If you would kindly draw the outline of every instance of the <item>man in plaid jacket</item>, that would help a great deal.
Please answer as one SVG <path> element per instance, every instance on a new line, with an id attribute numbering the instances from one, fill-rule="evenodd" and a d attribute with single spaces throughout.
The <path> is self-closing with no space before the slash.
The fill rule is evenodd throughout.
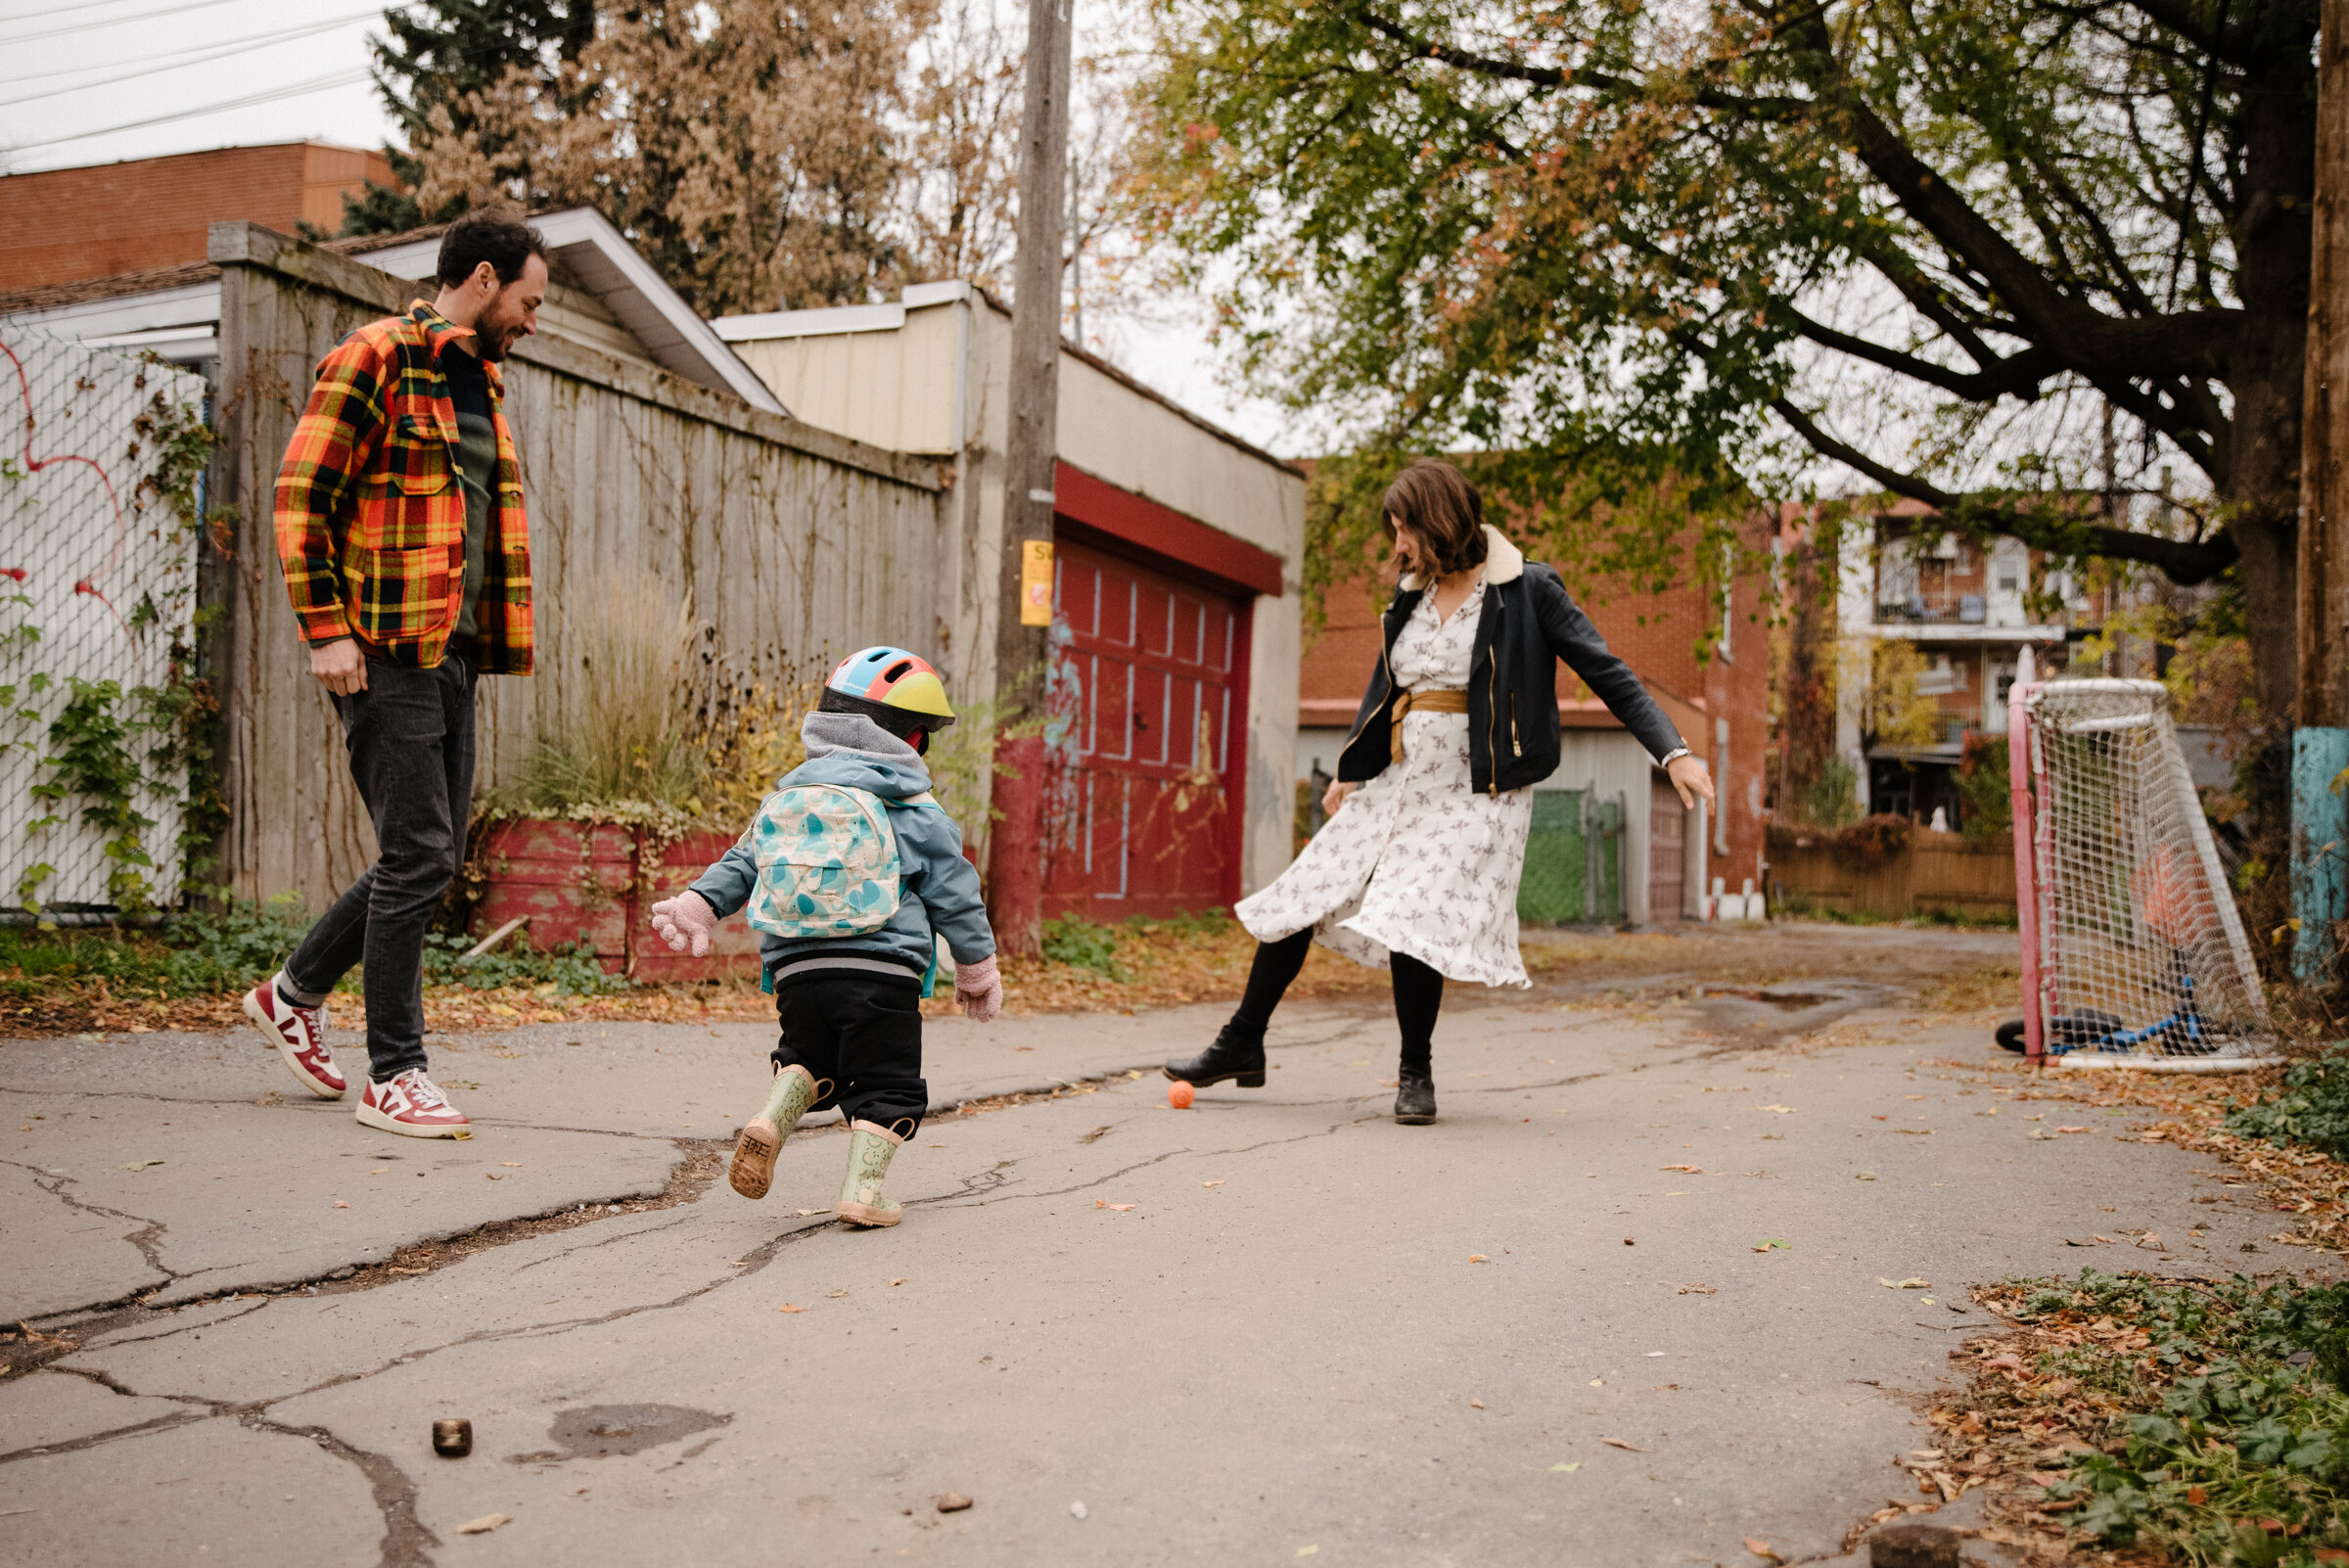
<path id="1" fill-rule="evenodd" d="M 528 528 L 513 438 L 503 413 L 500 364 L 516 341 L 534 332 L 549 274 L 541 236 L 511 214 L 484 210 L 457 220 L 441 241 L 436 300 L 355 330 L 327 355 L 280 468 L 274 520 L 282 571 L 313 673 L 330 694 L 344 731 L 353 778 L 371 815 L 380 856 L 315 924 L 282 969 L 244 997 L 245 1010 L 307 1090 L 340 1099 L 348 1086 L 327 1049 L 322 1004 L 348 970 L 363 963 L 370 1071 L 356 1109 L 361 1125 L 409 1136 L 469 1138 L 469 1122 L 425 1074 L 421 966 L 426 928 L 464 855 L 475 758 L 475 690 L 480 674 L 530 674 L 532 650 Z"/>

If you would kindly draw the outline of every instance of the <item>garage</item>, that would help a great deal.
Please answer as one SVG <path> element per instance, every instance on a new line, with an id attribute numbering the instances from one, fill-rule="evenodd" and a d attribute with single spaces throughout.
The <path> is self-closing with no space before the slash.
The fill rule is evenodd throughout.
<path id="1" fill-rule="evenodd" d="M 1240 773 L 1250 601 L 1118 551 L 1112 542 L 1074 538 L 1069 528 L 1056 545 L 1055 616 L 1047 730 L 1045 913 L 1108 922 L 1137 915 L 1164 916 L 1227 905 L 1237 898 L 1243 781 Z"/>

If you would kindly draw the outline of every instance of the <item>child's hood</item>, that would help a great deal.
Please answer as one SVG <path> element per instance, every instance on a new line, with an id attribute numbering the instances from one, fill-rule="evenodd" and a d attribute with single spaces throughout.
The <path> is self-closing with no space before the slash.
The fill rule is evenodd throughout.
<path id="1" fill-rule="evenodd" d="M 932 780 L 915 750 L 864 715 L 810 711 L 804 719 L 802 733 L 806 761 L 784 777 L 781 785 L 823 784 L 858 788 L 889 799 L 902 800 L 930 790 Z"/>

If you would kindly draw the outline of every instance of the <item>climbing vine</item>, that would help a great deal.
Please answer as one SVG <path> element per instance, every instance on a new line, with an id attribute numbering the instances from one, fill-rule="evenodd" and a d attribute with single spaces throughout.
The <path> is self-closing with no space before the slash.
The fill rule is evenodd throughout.
<path id="1" fill-rule="evenodd" d="M 30 699 L 59 683 L 43 670 L 0 685 L 0 749 L 20 747 L 37 758 L 42 774 L 28 790 L 43 811 L 24 828 L 29 837 L 73 820 L 101 835 L 109 900 L 120 914 L 139 915 L 155 906 L 157 849 L 148 840 L 158 820 L 140 807 L 141 797 L 161 795 L 181 805 L 181 828 L 169 851 L 178 857 L 187 885 L 197 885 L 212 867 L 209 852 L 228 816 L 219 786 L 213 736 L 219 703 L 198 669 L 197 641 L 216 615 L 194 605 L 195 577 L 190 574 L 143 587 L 124 613 L 84 580 L 74 590 L 100 597 L 134 640 L 163 630 L 171 636 L 163 681 L 127 687 L 117 681 L 66 677 L 67 700 L 43 729 Z M 126 458 L 148 468 L 130 494 L 131 505 L 157 537 L 172 544 L 201 536 L 204 524 L 202 483 L 217 440 L 199 403 L 174 401 L 159 389 L 132 421 Z M 29 657 L 41 641 L 22 568 L 0 571 L 0 657 Z M 24 868 L 15 890 L 20 905 L 36 916 L 44 912 L 39 891 L 57 867 L 42 859 Z M 28 479 L 28 462 L 0 464 L 0 482 Z M 132 386 L 144 392 L 148 380 L 143 369 Z"/>

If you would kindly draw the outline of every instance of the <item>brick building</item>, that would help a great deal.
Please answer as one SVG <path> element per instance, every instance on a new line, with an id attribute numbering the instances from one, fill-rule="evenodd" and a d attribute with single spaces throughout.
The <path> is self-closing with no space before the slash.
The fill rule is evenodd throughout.
<path id="1" fill-rule="evenodd" d="M 331 235 L 342 227 L 345 196 L 358 196 L 366 183 L 398 184 L 384 154 L 312 142 L 246 147 L 0 176 L 0 293 L 206 261 L 207 226 L 214 221 L 251 220 L 291 235 L 304 223 Z"/>
<path id="2" fill-rule="evenodd" d="M 1535 820 L 1520 905 L 1523 918 L 1542 921 L 1625 920 L 1636 923 L 1697 916 L 1714 879 L 1737 895 L 1750 877 L 1762 889 L 1767 766 L 1771 752 L 1766 577 L 1757 572 L 1736 579 L 1726 619 L 1714 608 L 1712 585 L 1688 579 L 1660 595 L 1634 594 L 1589 579 L 1570 562 L 1553 562 L 1613 651 L 1629 662 L 1690 746 L 1713 768 L 1723 807 L 1719 814 L 1683 811 L 1671 786 L 1640 745 L 1563 666 L 1558 683 L 1565 751 L 1558 771 L 1537 790 Z M 1391 591 L 1383 584 L 1374 597 L 1358 583 L 1331 590 L 1325 626 L 1303 658 L 1297 757 L 1301 778 L 1332 775 L 1379 651 L 1378 610 Z"/>

